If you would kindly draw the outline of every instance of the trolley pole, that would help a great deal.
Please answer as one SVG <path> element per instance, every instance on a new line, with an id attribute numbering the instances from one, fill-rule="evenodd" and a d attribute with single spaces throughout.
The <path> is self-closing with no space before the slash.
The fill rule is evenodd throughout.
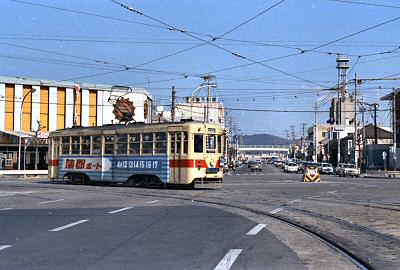
<path id="1" fill-rule="evenodd" d="M 175 106 L 176 98 L 176 91 L 174 86 L 172 86 L 171 105 L 171 119 L 173 123 L 175 119 L 175 108 L 176 104 Z"/>

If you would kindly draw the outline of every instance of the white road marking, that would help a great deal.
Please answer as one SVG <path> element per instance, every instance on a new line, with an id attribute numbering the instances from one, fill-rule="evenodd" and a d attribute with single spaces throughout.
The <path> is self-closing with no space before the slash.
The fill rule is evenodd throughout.
<path id="1" fill-rule="evenodd" d="M 56 199 L 58 200 L 54 200 L 41 202 L 38 204 L 46 204 L 55 202 L 64 201 L 64 199 Z"/>
<path id="2" fill-rule="evenodd" d="M 0 245 L 0 250 L 2 250 L 10 247 L 13 245 Z"/>
<path id="3" fill-rule="evenodd" d="M 30 194 L 35 192 L 33 191 L 20 191 L 22 192 L 16 191 L 17 192 L 13 191 L 15 192 L 2 191 L 4 192 L 0 192 L 0 197 L 4 197 L 16 195 L 23 194 Z"/>
<path id="4" fill-rule="evenodd" d="M 262 176 L 260 175 L 264 175 L 264 173 L 260 173 L 259 175 Z"/>
<path id="5" fill-rule="evenodd" d="M 235 261 L 242 251 L 242 249 L 231 249 L 218 264 L 214 269 L 215 270 L 229 270 Z"/>
<path id="6" fill-rule="evenodd" d="M 133 207 L 126 207 L 124 208 L 123 208 L 115 210 L 109 212 L 107 213 L 112 214 L 120 212 L 131 209 Z"/>
<path id="7" fill-rule="evenodd" d="M 77 225 L 88 221 L 89 220 L 80 220 L 76 222 L 75 222 L 59 227 L 52 229 L 49 231 L 56 232 L 72 227 Z"/>
<path id="8" fill-rule="evenodd" d="M 266 225 L 267 224 L 259 224 L 257 225 L 248 232 L 247 231 L 246 235 L 255 235 L 263 229 Z"/>
<path id="9" fill-rule="evenodd" d="M 277 208 L 271 211 L 270 210 L 270 214 L 275 214 L 283 210 L 283 208 Z"/>
<path id="10" fill-rule="evenodd" d="M 155 200 L 147 202 L 146 203 L 150 204 L 158 202 L 160 200 Z"/>
<path id="11" fill-rule="evenodd" d="M 240 176 L 242 174 L 238 173 L 234 175 Z"/>
<path id="12" fill-rule="evenodd" d="M 298 202 L 302 201 L 300 200 L 302 199 L 297 199 L 290 201 L 286 204 L 292 204 Z"/>
<path id="13" fill-rule="evenodd" d="M 247 173 L 243 174 L 243 175 L 247 176 L 249 174 Z"/>
<path id="14" fill-rule="evenodd" d="M 14 208 L 3 208 L 1 209 L 0 210 L 1 211 L 12 210 Z"/>

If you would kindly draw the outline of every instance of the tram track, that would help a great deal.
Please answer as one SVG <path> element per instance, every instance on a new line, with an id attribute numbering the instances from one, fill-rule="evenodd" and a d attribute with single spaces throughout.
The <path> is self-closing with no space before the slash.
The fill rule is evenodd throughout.
<path id="1" fill-rule="evenodd" d="M 227 207 L 232 209 L 241 210 L 258 215 L 274 219 L 294 228 L 318 240 L 336 252 L 337 252 L 346 258 L 358 268 L 367 270 L 376 268 L 368 261 L 356 254 L 334 239 L 333 238 L 318 231 L 309 226 L 280 215 L 270 213 L 266 211 L 232 203 L 224 202 L 209 198 L 205 199 L 199 197 L 202 193 L 192 196 L 162 194 L 151 192 L 147 193 L 118 191 L 105 191 L 104 194 L 124 196 L 126 197 L 133 196 L 156 197 L 161 198 L 179 200 L 190 202 L 202 203 L 215 206 Z M 82 189 L 87 192 L 98 192 L 90 189 Z"/>
<path id="2" fill-rule="evenodd" d="M 181 194 L 177 195 L 167 194 L 170 190 L 157 190 L 160 192 L 155 192 L 151 189 L 143 189 L 141 193 L 138 188 L 129 188 L 125 187 L 119 190 L 112 190 L 106 187 L 95 186 L 95 188 L 82 185 L 80 185 L 78 190 L 85 192 L 98 193 L 100 189 L 103 194 L 128 197 L 135 196 L 179 200 L 190 202 L 196 202 L 214 206 L 227 207 L 232 209 L 241 210 L 261 216 L 271 218 L 294 228 L 318 240 L 347 259 L 360 269 L 377 269 L 371 263 L 369 259 L 349 248 L 343 239 L 337 239 L 331 234 L 325 232 L 319 228 L 283 215 L 282 212 L 274 214 L 252 207 L 243 205 L 245 200 L 228 202 L 214 196 L 212 197 L 201 198 L 202 195 L 206 195 L 202 192 L 197 192 L 196 194 L 186 195 Z M 67 184 L 65 190 L 69 190 L 73 191 L 75 186 L 68 186 Z M 263 201 L 262 206 L 272 206 L 275 205 Z M 39 188 L 47 188 L 51 189 L 52 187 L 48 185 L 45 185 Z M 284 205 L 282 206 L 285 210 L 290 208 Z M 121 187 L 116 185 L 112 188 Z M 319 214 L 314 212 L 314 216 Z"/>

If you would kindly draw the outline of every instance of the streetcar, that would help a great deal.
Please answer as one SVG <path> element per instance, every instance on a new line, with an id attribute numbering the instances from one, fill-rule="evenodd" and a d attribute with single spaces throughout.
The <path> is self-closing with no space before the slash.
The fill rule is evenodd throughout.
<path id="1" fill-rule="evenodd" d="M 185 122 L 143 124 L 145 123 L 115 124 L 93 127 L 75 127 L 54 131 L 49 134 L 49 176 L 50 180 L 63 179 L 70 183 L 122 183 L 128 186 L 152 186 L 165 187 L 169 185 L 180 185 L 192 187 L 199 186 L 208 187 L 213 186 L 222 188 L 225 145 L 225 132 L 222 126 L 215 124 L 191 121 Z"/>

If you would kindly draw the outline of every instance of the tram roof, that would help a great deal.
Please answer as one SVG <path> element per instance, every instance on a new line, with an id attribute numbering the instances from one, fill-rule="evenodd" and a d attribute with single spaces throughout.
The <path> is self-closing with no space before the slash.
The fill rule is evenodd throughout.
<path id="1" fill-rule="evenodd" d="M 101 126 L 95 126 L 89 127 L 77 126 L 69 128 L 56 130 L 49 133 L 52 134 L 56 134 L 65 132 L 69 131 L 73 131 L 96 130 L 114 130 L 128 128 L 142 128 L 146 127 L 167 126 L 180 126 L 184 125 L 197 124 L 206 125 L 210 127 L 220 128 L 224 128 L 221 125 L 213 123 L 207 123 L 199 121 L 186 121 L 182 122 L 174 122 L 152 123 L 145 123 L 141 122 L 126 124 L 109 124 Z"/>

